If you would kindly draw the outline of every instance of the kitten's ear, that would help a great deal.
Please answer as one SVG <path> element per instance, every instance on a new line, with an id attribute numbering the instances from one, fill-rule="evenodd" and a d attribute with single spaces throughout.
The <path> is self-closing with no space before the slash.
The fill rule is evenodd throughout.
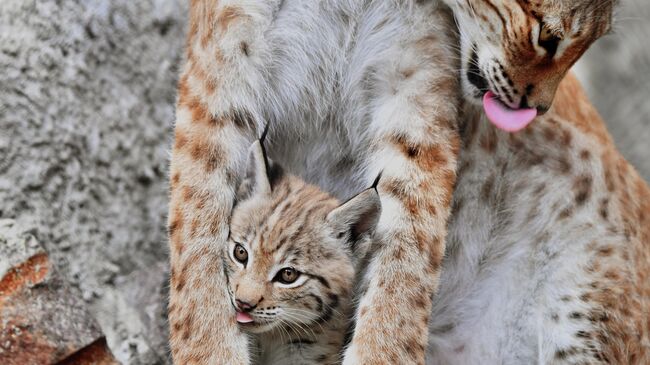
<path id="1" fill-rule="evenodd" d="M 341 238 L 346 237 L 354 256 L 358 258 L 364 257 L 370 247 L 371 239 L 376 230 L 378 221 L 381 214 L 381 201 L 375 186 L 362 192 L 329 213 L 327 217 L 327 221 L 337 238 Z"/>
<path id="2" fill-rule="evenodd" d="M 267 159 L 265 151 L 260 140 L 258 140 L 253 143 L 248 152 L 248 158 L 245 178 L 242 180 L 237 193 L 238 200 L 242 200 L 254 195 L 266 195 L 270 194 L 272 190 L 269 175 L 270 164 Z"/>

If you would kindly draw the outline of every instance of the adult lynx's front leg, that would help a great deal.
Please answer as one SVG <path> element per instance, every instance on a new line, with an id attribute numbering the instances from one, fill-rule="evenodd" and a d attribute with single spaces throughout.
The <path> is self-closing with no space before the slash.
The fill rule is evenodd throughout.
<path id="1" fill-rule="evenodd" d="M 393 61 L 385 64 L 381 73 L 374 75 L 375 89 L 387 91 L 377 98 L 383 101 L 371 123 L 371 147 L 366 159 L 369 182 L 377 171 L 382 171 L 382 176 L 378 187 L 384 208 L 378 226 L 379 242 L 375 243 L 373 254 L 365 276 L 364 289 L 356 316 L 356 327 L 351 345 L 346 352 L 344 364 L 423 364 L 428 338 L 427 322 L 430 314 L 432 297 L 437 287 L 445 245 L 446 228 L 456 175 L 456 163 L 459 150 L 459 138 L 456 128 L 458 88 L 454 53 L 444 45 L 451 44 L 453 38 L 442 29 L 453 29 L 439 8 L 423 7 L 434 14 L 422 13 L 441 28 L 433 29 L 425 25 L 418 37 L 411 38 L 397 50 L 400 55 L 397 67 Z"/>
<path id="2" fill-rule="evenodd" d="M 237 328 L 233 308 L 228 299 L 227 288 L 219 254 L 227 238 L 227 222 L 233 203 L 235 186 L 246 151 L 258 127 L 254 121 L 260 121 L 256 91 L 263 88 L 258 70 L 263 68 L 262 62 L 264 49 L 262 34 L 277 9 L 277 1 L 242 2 L 241 4 L 203 0 L 192 2 L 187 57 L 179 84 L 179 94 L 171 168 L 171 196 L 169 220 L 171 271 L 169 318 L 171 350 L 175 362 L 181 364 L 248 364 L 249 360 L 247 339 Z M 258 57 L 251 57 L 247 48 L 254 44 Z"/>

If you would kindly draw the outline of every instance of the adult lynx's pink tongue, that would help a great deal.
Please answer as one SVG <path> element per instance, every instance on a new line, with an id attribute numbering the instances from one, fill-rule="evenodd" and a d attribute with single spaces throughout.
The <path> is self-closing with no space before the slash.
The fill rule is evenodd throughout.
<path id="1" fill-rule="evenodd" d="M 241 312 L 237 312 L 236 317 L 236 321 L 239 323 L 244 323 L 242 324 L 249 323 L 250 323 L 254 321 L 252 317 L 247 313 Z"/>
<path id="2" fill-rule="evenodd" d="M 498 128 L 510 132 L 516 132 L 524 128 L 536 118 L 537 114 L 537 109 L 512 109 L 503 104 L 493 92 L 489 91 L 484 95 L 483 102 L 484 110 L 489 120 Z"/>

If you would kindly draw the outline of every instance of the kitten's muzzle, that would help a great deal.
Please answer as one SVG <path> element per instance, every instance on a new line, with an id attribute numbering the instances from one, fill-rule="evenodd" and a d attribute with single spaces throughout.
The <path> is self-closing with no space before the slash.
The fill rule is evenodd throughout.
<path id="1" fill-rule="evenodd" d="M 246 302 L 238 299 L 235 300 L 236 305 L 236 309 L 241 312 L 249 312 L 255 309 L 260 300 L 259 300 L 253 304 L 253 303 Z"/>

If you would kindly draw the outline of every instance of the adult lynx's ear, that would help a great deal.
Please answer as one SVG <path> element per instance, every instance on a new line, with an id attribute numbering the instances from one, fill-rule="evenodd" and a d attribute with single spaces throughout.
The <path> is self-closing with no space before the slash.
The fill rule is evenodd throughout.
<path id="1" fill-rule="evenodd" d="M 372 238 L 376 230 L 377 225 L 381 212 L 381 202 L 376 188 L 372 187 L 362 192 L 329 213 L 327 217 L 327 221 L 337 238 L 341 239 L 345 238 L 355 258 L 360 259 L 365 256 L 372 242 Z"/>
<path id="2" fill-rule="evenodd" d="M 246 174 L 239 187 L 237 194 L 238 200 L 243 200 L 252 196 L 267 195 L 272 192 L 271 183 L 269 177 L 269 169 L 270 165 L 267 161 L 266 154 L 260 140 L 256 140 L 250 147 L 248 153 L 248 157 L 246 170 Z"/>

